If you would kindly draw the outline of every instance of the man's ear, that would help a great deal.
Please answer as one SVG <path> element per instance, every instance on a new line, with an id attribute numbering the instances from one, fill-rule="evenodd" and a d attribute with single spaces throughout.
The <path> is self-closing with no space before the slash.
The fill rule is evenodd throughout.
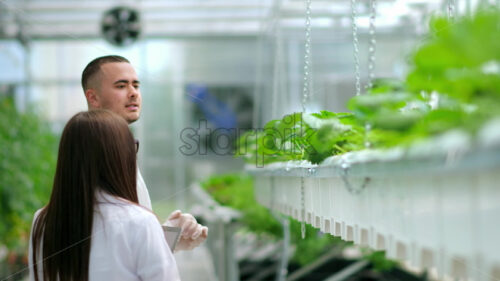
<path id="1" fill-rule="evenodd" d="M 100 108 L 100 104 L 98 95 L 95 89 L 90 88 L 85 91 L 85 94 L 89 108 L 89 109 L 94 108 Z"/>

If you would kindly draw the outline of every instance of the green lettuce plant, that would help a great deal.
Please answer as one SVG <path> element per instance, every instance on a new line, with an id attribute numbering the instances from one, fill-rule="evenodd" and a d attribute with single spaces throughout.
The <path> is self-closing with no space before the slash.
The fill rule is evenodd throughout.
<path id="1" fill-rule="evenodd" d="M 0 244 L 5 246 L 9 249 L 11 260 L 13 255 L 24 256 L 27 252 L 27 246 L 32 219 L 35 211 L 40 208 L 47 202 L 50 195 L 55 168 L 57 151 L 57 139 L 51 131 L 47 124 L 43 123 L 37 115 L 29 113 L 19 113 L 16 109 L 12 98 L 0 97 L 0 234 Z"/>
<path id="2" fill-rule="evenodd" d="M 268 209 L 257 203 L 254 196 L 253 189 L 253 178 L 245 174 L 226 174 L 212 176 L 201 183 L 202 187 L 209 192 L 218 203 L 239 210 L 242 214 L 240 221 L 246 230 L 260 235 L 264 235 L 278 239 L 282 239 L 283 234 L 283 230 L 281 225 L 271 213 Z M 301 239 L 301 224 L 295 220 L 290 220 L 290 243 L 296 247 L 295 255 L 291 259 L 302 265 L 308 264 L 325 252 L 335 246 L 342 247 L 349 244 L 339 238 L 323 234 L 311 226 L 306 226 L 306 235 L 305 239 Z"/>
<path id="3" fill-rule="evenodd" d="M 295 160 L 307 160 L 313 163 L 321 163 L 326 157 L 367 148 L 388 148 L 398 146 L 408 146 L 420 140 L 432 138 L 453 129 L 458 129 L 474 135 L 487 121 L 500 115 L 500 12 L 497 8 L 481 9 L 471 17 L 460 17 L 452 20 L 442 17 L 433 18 L 430 23 L 431 31 L 425 40 L 412 56 L 409 73 L 404 81 L 381 79 L 376 80 L 373 87 L 364 94 L 350 99 L 347 104 L 350 113 L 336 113 L 324 111 L 317 113 L 296 113 L 286 116 L 280 120 L 272 120 L 260 131 L 247 132 L 238 141 L 237 156 L 243 156 L 247 162 L 260 166 L 273 162 Z"/>

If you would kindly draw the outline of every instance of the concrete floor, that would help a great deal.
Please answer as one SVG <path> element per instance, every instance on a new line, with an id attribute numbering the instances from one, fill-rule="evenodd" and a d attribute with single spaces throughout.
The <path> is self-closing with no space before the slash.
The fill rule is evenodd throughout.
<path id="1" fill-rule="evenodd" d="M 205 244 L 203 244 L 198 247 L 190 251 L 182 251 L 174 254 L 182 281 L 217 281 L 215 273 L 215 269 L 213 263 L 212 258 Z"/>

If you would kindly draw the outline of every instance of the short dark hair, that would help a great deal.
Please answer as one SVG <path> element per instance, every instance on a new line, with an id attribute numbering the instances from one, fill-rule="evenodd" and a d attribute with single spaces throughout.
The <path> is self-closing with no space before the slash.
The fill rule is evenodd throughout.
<path id="1" fill-rule="evenodd" d="M 109 55 L 105 56 L 99 57 L 91 61 L 85 68 L 82 74 L 81 82 L 84 91 L 87 90 L 88 86 L 88 82 L 91 77 L 97 73 L 100 69 L 101 65 L 108 63 L 115 63 L 122 62 L 131 63 L 127 59 L 121 56 L 115 55 Z"/>

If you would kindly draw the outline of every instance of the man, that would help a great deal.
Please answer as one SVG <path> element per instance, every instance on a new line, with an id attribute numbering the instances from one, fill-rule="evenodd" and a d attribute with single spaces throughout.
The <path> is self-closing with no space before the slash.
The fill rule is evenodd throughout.
<path id="1" fill-rule="evenodd" d="M 111 110 L 121 116 L 130 124 L 139 119 L 141 110 L 141 102 L 140 83 L 134 68 L 126 58 L 119 56 L 105 56 L 94 59 L 87 65 L 82 74 L 82 85 L 88 105 L 89 110 L 99 108 Z M 176 250 L 190 250 L 202 243 L 207 238 L 208 228 L 197 223 L 193 216 L 177 210 L 172 213 L 167 219 L 166 224 L 170 226 L 176 226 L 181 227 L 181 238 L 176 247 Z M 138 169 L 137 178 L 137 191 L 139 202 L 143 206 L 151 210 L 152 209 L 151 202 L 148 191 L 141 174 Z"/>

